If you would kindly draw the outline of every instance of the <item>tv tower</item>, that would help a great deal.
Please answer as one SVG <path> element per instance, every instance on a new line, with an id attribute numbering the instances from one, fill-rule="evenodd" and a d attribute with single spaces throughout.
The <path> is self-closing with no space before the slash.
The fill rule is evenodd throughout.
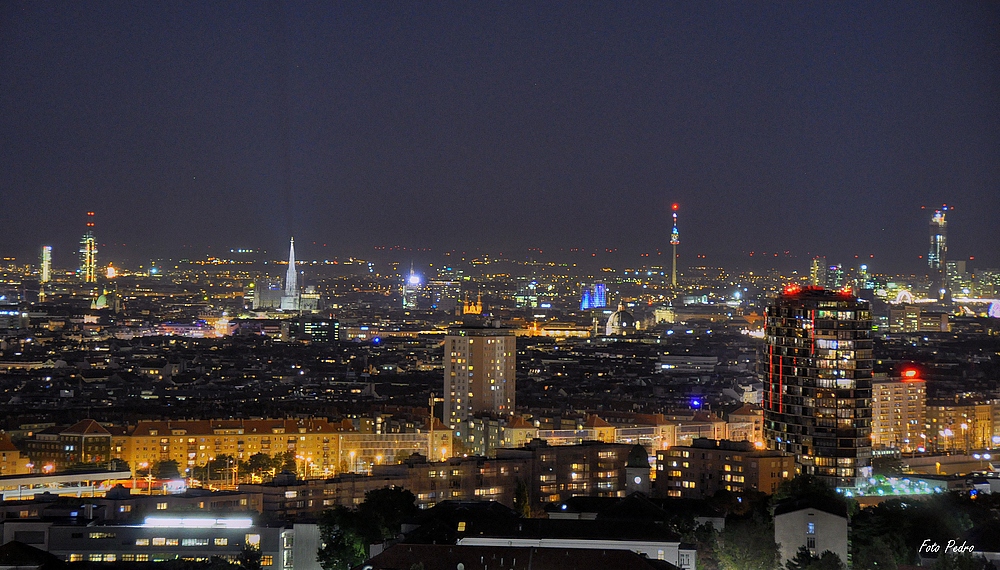
<path id="1" fill-rule="evenodd" d="M 673 224 L 670 242 L 672 246 L 672 262 L 671 285 L 672 287 L 676 288 L 677 284 L 677 247 L 679 244 L 679 232 L 677 222 L 679 205 L 675 202 L 672 206 L 672 218 Z"/>

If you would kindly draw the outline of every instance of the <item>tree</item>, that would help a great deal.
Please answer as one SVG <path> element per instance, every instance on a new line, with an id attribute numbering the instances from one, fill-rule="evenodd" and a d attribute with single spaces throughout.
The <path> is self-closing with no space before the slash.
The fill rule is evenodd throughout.
<path id="1" fill-rule="evenodd" d="M 896 538 L 905 549 L 905 545 L 900 538 L 896 537 L 869 536 L 864 539 L 855 532 L 857 539 L 852 542 L 853 554 L 852 561 L 855 568 L 877 568 L 881 570 L 897 570 L 898 563 L 897 558 L 903 558 L 905 554 L 896 555 L 897 549 L 890 546 L 889 541 Z"/>
<path id="2" fill-rule="evenodd" d="M 323 513 L 320 524 L 321 547 L 317 554 L 317 559 L 325 570 L 346 570 L 366 560 L 369 545 L 394 538 L 399 534 L 403 520 L 417 512 L 416 499 L 412 492 L 401 488 L 387 488 L 367 492 L 364 501 L 355 510 L 340 506 Z"/>
<path id="3" fill-rule="evenodd" d="M 801 546 L 798 550 L 795 557 L 790 560 L 786 563 L 786 570 L 844 570 L 845 566 L 840 559 L 839 556 L 831 551 L 825 551 L 818 556 L 814 556 L 805 546 Z"/>
<path id="4" fill-rule="evenodd" d="M 968 553 L 952 554 L 942 553 L 932 567 L 933 570 L 996 570 L 996 566 L 983 557 Z"/>
<path id="5" fill-rule="evenodd" d="M 720 537 L 717 555 L 721 568 L 725 570 L 774 570 L 779 564 L 779 547 L 774 541 L 774 531 L 772 525 L 756 517 L 747 519 L 728 522 Z"/>
<path id="6" fill-rule="evenodd" d="M 206 480 L 211 481 L 228 480 L 231 476 L 233 466 L 237 463 L 236 459 L 229 455 L 225 454 L 220 454 L 213 459 L 207 462 L 205 470 Z"/>
<path id="7" fill-rule="evenodd" d="M 268 455 L 264 453 L 256 453 L 251 455 L 246 463 L 246 470 L 259 476 L 262 476 L 265 471 L 269 471 L 272 468 L 273 462 L 272 458 Z"/>
<path id="8" fill-rule="evenodd" d="M 681 534 L 683 542 L 695 544 L 697 560 L 696 567 L 702 570 L 720 570 L 717 552 L 718 540 L 718 533 L 715 529 L 712 523 L 705 523 L 695 526 L 695 521 L 692 521 L 691 528 Z"/>
<path id="9" fill-rule="evenodd" d="M 286 471 L 293 473 L 297 473 L 297 466 L 294 451 L 287 451 L 278 454 L 273 457 L 273 468 L 279 472 Z"/>
<path id="10" fill-rule="evenodd" d="M 366 492 L 364 501 L 358 508 L 358 513 L 366 523 L 377 529 L 379 536 L 371 536 L 376 542 L 380 539 L 384 540 L 394 538 L 399 532 L 404 519 L 417 513 L 419 509 L 416 505 L 416 497 L 411 491 L 398 487 L 385 487 L 385 488 L 373 490 Z"/>
<path id="11" fill-rule="evenodd" d="M 356 511 L 342 506 L 338 506 L 333 509 L 324 512 L 320 521 L 320 528 L 321 546 L 317 553 L 317 560 L 324 570 L 348 570 L 364 561 L 367 555 L 367 544 L 359 531 L 360 523 Z"/>
<path id="12" fill-rule="evenodd" d="M 245 544 L 237 558 L 236 563 L 240 568 L 247 570 L 262 570 L 262 554 L 258 545 Z"/>
<path id="13" fill-rule="evenodd" d="M 518 478 L 516 483 L 513 501 L 514 509 L 519 516 L 523 518 L 530 518 L 531 514 L 531 505 L 527 486 L 523 480 Z"/>
<path id="14" fill-rule="evenodd" d="M 153 469 L 153 476 L 158 479 L 177 479 L 181 478 L 178 462 L 175 460 L 164 460 L 154 464 Z"/>

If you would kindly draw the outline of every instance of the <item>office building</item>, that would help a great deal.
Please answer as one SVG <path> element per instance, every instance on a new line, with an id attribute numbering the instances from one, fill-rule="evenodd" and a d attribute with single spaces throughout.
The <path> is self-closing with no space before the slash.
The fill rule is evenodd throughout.
<path id="1" fill-rule="evenodd" d="M 456 327 L 449 330 L 444 343 L 444 423 L 453 429 L 460 423 L 479 413 L 486 413 L 507 417 L 513 413 L 515 404 L 515 375 L 516 345 L 513 331 L 496 327 Z"/>
<path id="2" fill-rule="evenodd" d="M 930 310 L 920 305 L 912 304 L 900 304 L 889 306 L 889 333 L 918 332 L 950 332 L 950 324 L 949 313 Z"/>
<path id="3" fill-rule="evenodd" d="M 679 446 L 656 451 L 656 469 L 655 492 L 658 497 L 707 498 L 722 490 L 738 493 L 754 490 L 772 494 L 781 482 L 795 476 L 795 459 L 793 455 L 779 451 L 758 449 L 750 442 L 700 438 L 692 441 L 691 446 Z"/>
<path id="4" fill-rule="evenodd" d="M 317 524 L 266 526 L 255 524 L 252 518 L 228 515 L 215 517 L 210 514 L 173 513 L 147 517 L 141 524 L 113 524 L 82 526 L 76 522 L 56 523 L 45 521 L 18 523 L 17 534 L 30 538 L 29 542 L 67 562 L 100 562 L 137 563 L 164 562 L 173 560 L 202 561 L 217 557 L 234 562 L 246 546 L 260 550 L 262 568 L 296 568 L 321 570 L 315 554 L 319 546 L 319 529 Z"/>
<path id="5" fill-rule="evenodd" d="M 926 382 L 919 377 L 917 369 L 909 369 L 904 371 L 900 377 L 891 377 L 875 378 L 872 387 L 872 444 L 875 449 L 896 449 L 907 452 L 926 447 L 925 425 L 926 421 Z"/>
<path id="6" fill-rule="evenodd" d="M 52 268 L 51 264 L 52 246 L 43 246 L 41 251 L 40 262 L 40 267 L 39 282 L 45 284 L 51 281 Z"/>
<path id="7" fill-rule="evenodd" d="M 323 343 L 336 342 L 340 340 L 340 325 L 338 320 L 327 317 L 311 316 L 304 316 L 294 319 L 282 321 L 282 338 L 287 341 L 296 341 L 314 343 Z"/>
<path id="8" fill-rule="evenodd" d="M 826 258 L 822 256 L 819 256 L 812 259 L 810 267 L 810 283 L 812 286 L 825 287 L 827 280 L 827 263 Z"/>
<path id="9" fill-rule="evenodd" d="M 769 304 L 766 314 L 766 343 L 760 369 L 764 386 L 764 434 L 767 448 L 792 453 L 800 470 L 838 488 L 852 488 L 871 475 L 872 320 L 868 302 L 857 299 L 849 292 L 790 286 Z"/>
<path id="10" fill-rule="evenodd" d="M 930 297 L 942 300 L 947 300 L 949 296 L 946 268 L 947 264 L 947 222 L 946 218 L 947 206 L 942 206 L 942 208 L 935 211 L 929 223 L 930 246 L 927 258 L 930 276 Z"/>
<path id="11" fill-rule="evenodd" d="M 837 264 L 835 265 L 829 265 L 826 270 L 826 277 L 825 288 L 833 290 L 839 290 L 845 286 L 845 276 L 842 264 Z"/>
<path id="12" fill-rule="evenodd" d="M 97 279 L 97 254 L 98 252 L 96 239 L 93 232 L 95 227 L 94 216 L 94 212 L 87 212 L 87 230 L 81 239 L 79 252 L 80 256 L 80 265 L 79 274 L 82 280 L 86 283 L 94 283 Z"/>
<path id="13" fill-rule="evenodd" d="M 451 314 L 454 314 L 458 308 L 461 295 L 461 283 L 457 281 L 443 280 L 431 280 L 427 284 L 427 289 L 430 297 L 431 309 Z"/>
<path id="14" fill-rule="evenodd" d="M 584 285 L 581 294 L 581 302 L 580 306 L 581 310 L 599 309 L 607 307 L 607 287 L 605 283 L 601 282 L 596 282 L 591 285 Z"/>

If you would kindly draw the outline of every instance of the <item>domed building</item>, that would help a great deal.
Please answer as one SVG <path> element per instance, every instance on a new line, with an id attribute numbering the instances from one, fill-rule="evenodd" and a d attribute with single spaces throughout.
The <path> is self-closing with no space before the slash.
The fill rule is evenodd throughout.
<path id="1" fill-rule="evenodd" d="M 634 334 L 637 329 L 637 322 L 633 315 L 625 309 L 624 302 L 620 302 L 618 308 L 609 318 L 606 324 L 605 330 L 605 334 L 609 336 L 620 336 Z"/>

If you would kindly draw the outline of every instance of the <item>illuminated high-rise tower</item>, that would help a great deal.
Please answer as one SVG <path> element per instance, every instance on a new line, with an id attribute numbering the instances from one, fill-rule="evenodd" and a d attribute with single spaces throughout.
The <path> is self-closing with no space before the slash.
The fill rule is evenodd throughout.
<path id="1" fill-rule="evenodd" d="M 817 256 L 811 261 L 810 272 L 810 284 L 814 286 L 825 287 L 827 280 L 827 265 L 826 258 L 822 256 Z"/>
<path id="2" fill-rule="evenodd" d="M 97 279 L 97 251 L 96 239 L 93 232 L 95 226 L 94 219 L 95 213 L 91 211 L 87 213 L 87 230 L 81 239 L 79 252 L 80 256 L 80 265 L 79 274 L 85 283 L 94 283 Z"/>
<path id="3" fill-rule="evenodd" d="M 941 209 L 935 210 L 929 225 L 930 241 L 930 247 L 928 255 L 928 262 L 931 280 L 930 295 L 944 301 L 948 296 L 946 273 L 947 243 L 947 227 L 946 214 L 948 207 L 944 204 Z"/>
<path id="4" fill-rule="evenodd" d="M 290 310 L 294 311 L 300 309 L 300 298 L 297 280 L 297 275 L 294 246 L 294 238 L 291 238 L 290 244 L 288 264 L 286 271 L 283 293 L 281 297 L 280 306 L 281 310 Z"/>
<path id="5" fill-rule="evenodd" d="M 40 275 L 39 280 L 41 284 L 48 283 L 51 279 L 51 262 L 52 246 L 43 246 L 42 249 L 40 259 Z"/>
<path id="6" fill-rule="evenodd" d="M 817 287 L 801 288 L 791 285 L 768 305 L 766 312 L 766 342 L 759 370 L 764 386 L 764 435 L 768 448 L 793 453 L 802 472 L 814 476 L 833 487 L 854 488 L 871 475 L 871 435 L 873 362 L 872 317 L 869 303 L 857 298 L 847 290 L 835 292 Z"/>
<path id="7" fill-rule="evenodd" d="M 499 416 L 509 416 L 513 414 L 515 405 L 516 339 L 512 330 L 492 327 L 464 326 L 449 329 L 444 342 L 444 402 L 443 419 L 445 424 L 454 429 L 474 414 L 487 413 Z"/>
<path id="8" fill-rule="evenodd" d="M 677 222 L 679 205 L 675 202 L 672 206 L 672 218 L 673 224 L 670 242 L 672 246 L 672 263 L 671 284 L 672 288 L 677 286 L 677 245 L 679 245 L 679 232 Z"/>

